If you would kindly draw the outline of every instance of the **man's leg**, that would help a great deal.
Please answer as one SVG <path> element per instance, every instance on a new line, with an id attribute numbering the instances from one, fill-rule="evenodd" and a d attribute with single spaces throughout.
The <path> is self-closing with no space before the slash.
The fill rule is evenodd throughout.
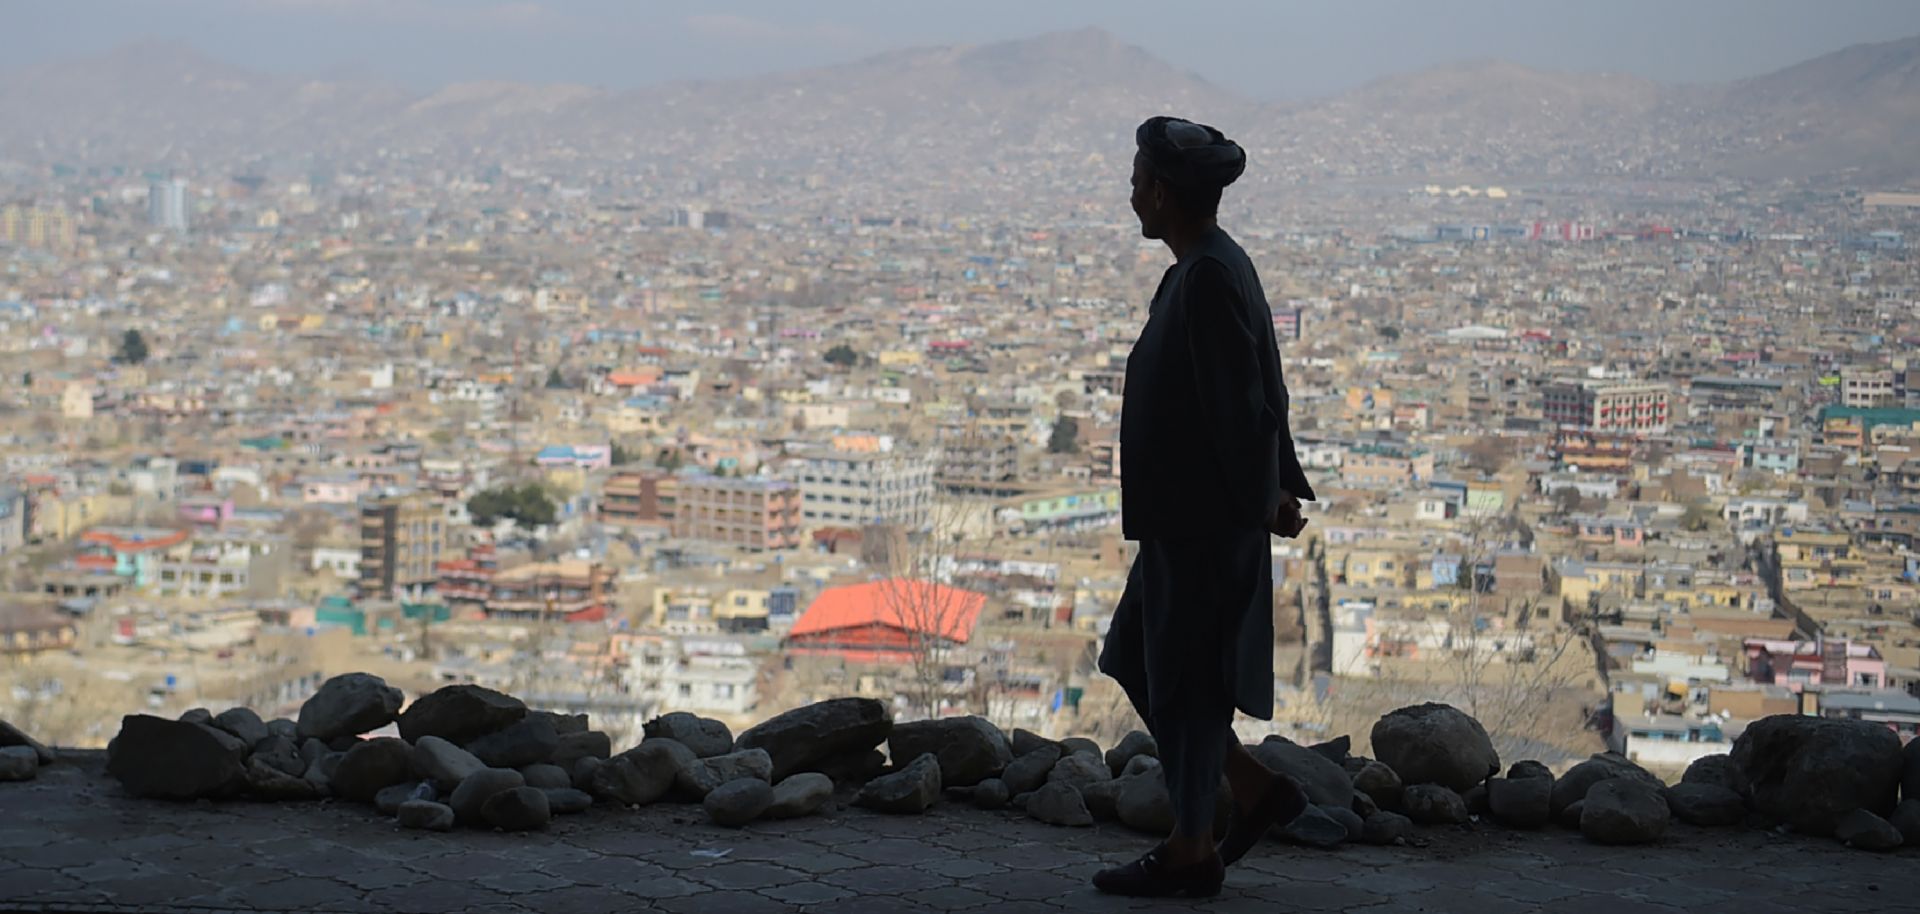
<path id="1" fill-rule="evenodd" d="M 1216 707 L 1194 707 L 1156 714 L 1163 736 L 1156 735 L 1175 820 L 1174 829 L 1166 844 L 1169 863 L 1184 864 L 1207 859 L 1214 855 L 1214 821 L 1223 766 L 1230 744 L 1237 745 L 1231 730 L 1232 705 L 1219 703 Z"/>

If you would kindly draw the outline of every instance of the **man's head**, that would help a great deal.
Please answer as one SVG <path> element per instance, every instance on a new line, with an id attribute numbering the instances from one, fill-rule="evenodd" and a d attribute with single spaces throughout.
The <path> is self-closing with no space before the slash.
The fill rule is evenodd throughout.
<path id="1" fill-rule="evenodd" d="M 1149 238 L 1163 238 L 1170 227 L 1211 221 L 1215 217 L 1223 189 L 1233 183 L 1245 169 L 1245 151 L 1215 128 L 1172 117 L 1158 116 L 1143 122 L 1136 131 L 1137 152 L 1134 158 L 1131 205 L 1141 222 L 1142 234 Z"/>

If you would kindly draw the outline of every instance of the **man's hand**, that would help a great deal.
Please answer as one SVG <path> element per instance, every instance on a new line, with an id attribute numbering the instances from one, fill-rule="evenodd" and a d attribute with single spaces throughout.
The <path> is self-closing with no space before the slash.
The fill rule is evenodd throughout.
<path id="1" fill-rule="evenodd" d="M 1297 497 L 1289 493 L 1284 493 L 1281 502 L 1269 524 L 1270 533 L 1286 538 L 1296 538 L 1307 524 L 1307 519 L 1302 516 L 1301 504 Z"/>

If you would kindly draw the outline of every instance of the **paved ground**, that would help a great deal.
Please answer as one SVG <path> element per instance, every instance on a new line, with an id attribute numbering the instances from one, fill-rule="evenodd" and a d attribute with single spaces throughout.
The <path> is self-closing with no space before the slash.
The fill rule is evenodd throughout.
<path id="1" fill-rule="evenodd" d="M 732 831 L 705 824 L 697 807 L 663 805 L 637 812 L 598 808 L 533 834 L 403 832 L 367 808 L 344 804 L 175 804 L 126 799 L 103 773 L 104 759 L 92 754 L 44 770 L 38 782 L 0 785 L 0 910 L 37 912 L 334 911 L 498 914 L 651 911 L 751 914 L 762 911 L 879 912 L 906 911 L 1108 911 L 1193 908 L 1219 912 L 1330 911 L 1353 914 L 1565 912 L 1736 912 L 1740 914 L 1920 911 L 1920 854 L 1871 855 L 1821 841 L 1771 835 L 1680 829 L 1655 848 L 1601 849 L 1565 832 L 1520 834 L 1490 828 L 1430 830 L 1425 848 L 1343 848 L 1332 852 L 1264 845 L 1231 873 L 1222 897 L 1205 903 L 1107 899 L 1086 886 L 1092 871 L 1140 853 L 1147 839 L 1116 827 L 1057 829 L 1019 816 L 944 805 L 924 817 L 886 817 L 855 810 Z"/>

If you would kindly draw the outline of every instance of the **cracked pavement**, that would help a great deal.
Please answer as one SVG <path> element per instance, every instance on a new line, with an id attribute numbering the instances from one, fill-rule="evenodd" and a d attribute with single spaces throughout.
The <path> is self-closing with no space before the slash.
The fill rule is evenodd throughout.
<path id="1" fill-rule="evenodd" d="M 1736 911 L 1747 914 L 1823 911 L 1920 912 L 1911 884 L 1919 851 L 1880 855 L 1848 850 L 1829 840 L 1676 826 L 1658 846 L 1601 848 L 1565 831 L 1516 832 L 1488 827 L 1423 829 L 1429 847 L 1312 849 L 1266 843 L 1231 871 L 1221 896 L 1208 901 L 1119 899 L 1094 893 L 1087 881 L 1102 866 L 1131 860 L 1152 840 L 1113 824 L 1078 830 L 1045 825 L 1013 812 L 984 812 L 945 802 L 923 817 L 896 817 L 843 808 L 822 816 L 729 829 L 708 825 L 699 806 L 662 804 L 635 811 L 599 806 L 582 815 L 559 817 L 547 831 L 511 834 L 477 831 L 434 833 L 402 830 L 367 807 L 344 803 L 171 803 L 127 798 L 105 774 L 101 753 L 68 753 L 33 782 L 0 785 L 0 910 L 32 912 L 190 912 L 245 911 L 603 914 L 610 911 L 817 912 L 972 911 L 1120 911 L 1186 908 L 1223 912 L 1320 911 L 1350 914 L 1504 914 L 1537 911 L 1619 914 Z"/>

